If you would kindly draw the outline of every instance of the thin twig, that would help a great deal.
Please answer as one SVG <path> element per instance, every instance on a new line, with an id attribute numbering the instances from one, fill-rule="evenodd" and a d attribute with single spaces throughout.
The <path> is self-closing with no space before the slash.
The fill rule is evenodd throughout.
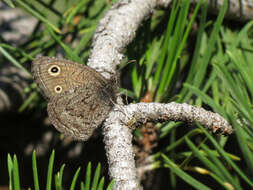
<path id="1" fill-rule="evenodd" d="M 208 111 L 202 108 L 197 108 L 199 107 L 189 105 L 185 103 L 181 104 L 173 102 L 167 104 L 157 103 L 145 103 L 131 104 L 124 107 L 124 112 L 128 114 L 124 117 L 121 117 L 120 120 L 127 125 L 131 127 L 148 122 L 154 122 L 177 121 L 184 121 L 190 124 L 197 122 L 204 126 L 209 130 L 217 134 L 217 133 L 225 135 L 229 135 L 233 133 L 233 129 L 231 125 L 222 117 L 219 114 Z"/>

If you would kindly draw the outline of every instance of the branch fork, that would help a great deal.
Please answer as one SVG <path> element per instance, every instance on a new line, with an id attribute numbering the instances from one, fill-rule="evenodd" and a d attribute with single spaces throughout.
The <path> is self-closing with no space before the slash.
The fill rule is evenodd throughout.
<path id="1" fill-rule="evenodd" d="M 149 121 L 160 122 L 173 120 L 174 121 L 185 121 L 191 123 L 196 121 L 205 126 L 213 132 L 219 132 L 223 134 L 230 134 L 233 132 L 232 128 L 225 119 L 218 114 L 210 112 L 200 108 L 185 104 L 180 104 L 173 102 L 168 104 L 152 103 L 142 103 L 126 105 L 116 105 L 114 109 L 110 113 L 103 125 L 103 131 L 105 147 L 109 168 L 109 176 L 115 180 L 114 190 L 137 190 L 141 189 L 137 175 L 137 170 L 135 166 L 134 154 L 133 150 L 131 129 L 142 123 Z M 147 18 L 154 12 L 156 7 L 167 7 L 172 0 L 121 0 L 114 4 L 111 8 L 101 20 L 94 35 L 91 53 L 87 65 L 99 71 L 109 71 L 102 73 L 106 78 L 111 78 L 110 73 L 115 73 L 116 69 L 123 57 L 123 49 L 135 38 L 135 33 L 143 20 Z M 243 0 L 243 6 L 248 4 Z M 233 8 L 228 11 L 233 11 Z"/>

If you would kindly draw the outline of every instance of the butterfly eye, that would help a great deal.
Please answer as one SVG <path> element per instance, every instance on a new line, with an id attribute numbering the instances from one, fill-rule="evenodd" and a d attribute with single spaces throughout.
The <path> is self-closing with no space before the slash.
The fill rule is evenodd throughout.
<path id="1" fill-rule="evenodd" d="M 59 94 L 60 93 L 62 92 L 62 87 L 60 85 L 56 85 L 58 86 L 55 86 L 54 91 L 55 89 L 55 92 Z"/>
<path id="2" fill-rule="evenodd" d="M 49 67 L 48 72 L 51 76 L 55 76 L 59 75 L 61 70 L 59 66 L 55 65 L 53 65 Z"/>

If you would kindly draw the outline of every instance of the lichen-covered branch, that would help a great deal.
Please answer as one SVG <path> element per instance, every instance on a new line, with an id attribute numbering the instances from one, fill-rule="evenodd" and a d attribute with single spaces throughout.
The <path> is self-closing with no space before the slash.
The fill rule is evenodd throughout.
<path id="1" fill-rule="evenodd" d="M 109 170 L 109 174 L 115 181 L 115 189 L 140 189 L 137 177 L 134 158 L 133 147 L 131 142 L 132 140 L 131 128 L 134 128 L 139 125 L 149 121 L 157 122 L 172 121 L 185 121 L 191 123 L 198 122 L 209 130 L 215 133 L 219 133 L 227 135 L 231 134 L 233 130 L 231 126 L 225 119 L 218 114 L 193 106 L 186 104 L 180 104 L 173 102 L 168 104 L 156 103 L 140 103 L 121 106 L 116 106 L 114 110 L 110 114 L 104 125 L 103 132 L 106 152 L 108 160 Z"/>
<path id="2" fill-rule="evenodd" d="M 152 14 L 158 1 L 150 0 L 122 0 L 113 5 L 112 7 L 100 21 L 93 39 L 93 46 L 89 60 L 87 64 L 93 68 L 101 72 L 105 77 L 109 78 L 111 74 L 116 72 L 116 66 L 119 64 L 123 57 L 122 50 L 135 38 L 135 33 L 143 20 Z M 133 151 L 131 130 L 130 130 L 123 124 L 118 122 L 114 123 L 114 119 L 119 118 L 120 112 L 111 112 L 109 117 L 104 124 L 103 130 L 105 147 L 107 154 L 109 169 L 109 176 L 115 180 L 114 189 L 129 190 L 137 190 L 141 189 L 137 177 L 137 171 L 135 166 L 134 155 Z"/>
<path id="3" fill-rule="evenodd" d="M 123 57 L 122 51 L 134 38 L 136 32 L 142 21 L 150 16 L 154 12 L 156 7 L 166 7 L 173 1 L 169 0 L 121 0 L 116 3 L 110 8 L 106 14 L 100 21 L 94 36 L 93 39 L 93 46 L 89 60 L 87 64 L 97 70 L 102 72 L 107 71 L 110 73 L 115 73 L 116 65 L 120 64 Z M 253 19 L 253 0 L 229 0 L 229 7 L 227 11 L 226 18 L 241 20 L 246 20 Z M 209 12 L 218 13 L 224 1 L 225 0 L 207 0 L 209 8 Z M 193 3 L 197 3 L 199 0 L 192 0 Z M 105 72 L 104 75 L 108 77 L 108 73 Z"/>
<path id="4" fill-rule="evenodd" d="M 207 112 L 202 109 L 198 109 L 184 104 L 174 104 L 176 103 L 167 106 L 163 104 L 158 110 L 165 114 L 152 115 L 152 109 L 155 110 L 159 104 L 152 104 L 148 105 L 144 104 L 140 104 L 125 106 L 121 106 L 126 113 L 122 114 L 122 111 L 116 110 L 111 112 L 108 119 L 105 121 L 103 130 L 105 147 L 107 154 L 109 169 L 109 176 L 115 180 L 114 189 L 129 190 L 136 189 L 141 189 L 137 176 L 137 172 L 135 166 L 133 148 L 131 143 L 132 139 L 131 131 L 126 125 L 132 122 L 135 123 L 144 118 L 146 112 L 139 112 L 144 114 L 132 118 L 131 119 L 130 106 L 135 107 L 136 108 L 131 110 L 141 110 L 144 105 L 150 107 L 150 109 L 146 109 L 147 118 L 155 120 L 176 120 L 191 121 L 196 120 L 214 131 L 218 129 L 224 133 L 230 133 L 232 130 L 226 122 L 218 115 Z M 123 57 L 122 51 L 134 38 L 136 32 L 142 21 L 150 16 L 157 6 L 167 6 L 172 1 L 160 0 L 123 0 L 116 2 L 112 7 L 100 21 L 93 39 L 93 46 L 88 63 L 89 66 L 101 72 L 105 77 L 110 78 L 110 75 L 115 74 L 117 65 L 119 64 Z M 123 119 L 126 115 L 130 115 L 130 116 L 124 125 L 124 122 L 120 122 L 119 118 Z M 205 117 L 211 115 L 213 119 L 208 118 L 206 121 Z M 181 113 L 184 117 L 178 117 Z M 172 107 L 176 110 L 169 109 L 169 107 Z"/>
<path id="5" fill-rule="evenodd" d="M 218 134 L 228 135 L 232 134 L 233 130 L 231 125 L 222 117 L 219 114 L 204 110 L 205 109 L 190 105 L 185 103 L 181 104 L 174 102 L 166 104 L 160 103 L 145 103 L 131 104 L 124 107 L 125 116 L 123 116 L 119 119 L 129 127 L 137 126 L 146 122 L 153 122 L 176 121 L 184 121 L 190 124 L 197 122 L 199 123 L 214 133 L 220 133 Z"/>
<path id="6" fill-rule="evenodd" d="M 137 190 L 141 189 L 137 175 L 137 171 L 135 165 L 134 155 L 132 141 L 132 134 L 130 129 L 125 124 L 121 122 L 120 118 L 124 117 L 124 113 L 116 109 L 110 113 L 108 118 L 104 124 L 103 131 L 105 146 L 106 154 L 108 162 L 109 170 L 109 176 L 115 180 L 114 190 Z"/>
<path id="7" fill-rule="evenodd" d="M 100 21 L 96 31 L 94 35 L 93 40 L 92 48 L 90 57 L 87 64 L 91 67 L 101 72 L 106 71 L 110 73 L 115 73 L 116 67 L 119 64 L 123 57 L 122 50 L 134 39 L 136 30 L 137 30 L 143 20 L 149 16 L 153 12 L 156 5 L 156 1 L 152 0 L 135 0 L 131 1 L 127 0 L 122 0 L 114 4 L 106 14 Z"/>
<path id="8" fill-rule="evenodd" d="M 229 6 L 226 14 L 226 18 L 229 19 L 234 19 L 242 21 L 249 20 L 251 20 L 253 17 L 253 1 L 251 0 L 228 0 L 228 2 Z M 210 14 L 211 13 L 218 14 L 220 9 L 222 6 L 224 2 L 224 0 L 207 0 L 208 5 Z M 192 0 L 192 2 L 197 2 L 200 0 Z"/>

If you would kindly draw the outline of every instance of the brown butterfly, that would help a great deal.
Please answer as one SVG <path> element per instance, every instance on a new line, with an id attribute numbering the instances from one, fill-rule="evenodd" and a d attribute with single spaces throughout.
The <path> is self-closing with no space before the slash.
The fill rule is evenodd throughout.
<path id="1" fill-rule="evenodd" d="M 100 73 L 89 67 L 64 59 L 49 57 L 38 57 L 33 61 L 32 68 L 32 73 L 35 81 L 44 97 L 48 100 L 48 108 L 47 108 L 50 121 L 59 131 L 78 140 L 87 140 L 93 133 L 93 132 L 102 122 L 106 118 L 113 106 L 113 101 L 115 101 L 115 95 L 117 90 L 117 86 L 115 80 L 109 80 L 103 77 Z"/>

